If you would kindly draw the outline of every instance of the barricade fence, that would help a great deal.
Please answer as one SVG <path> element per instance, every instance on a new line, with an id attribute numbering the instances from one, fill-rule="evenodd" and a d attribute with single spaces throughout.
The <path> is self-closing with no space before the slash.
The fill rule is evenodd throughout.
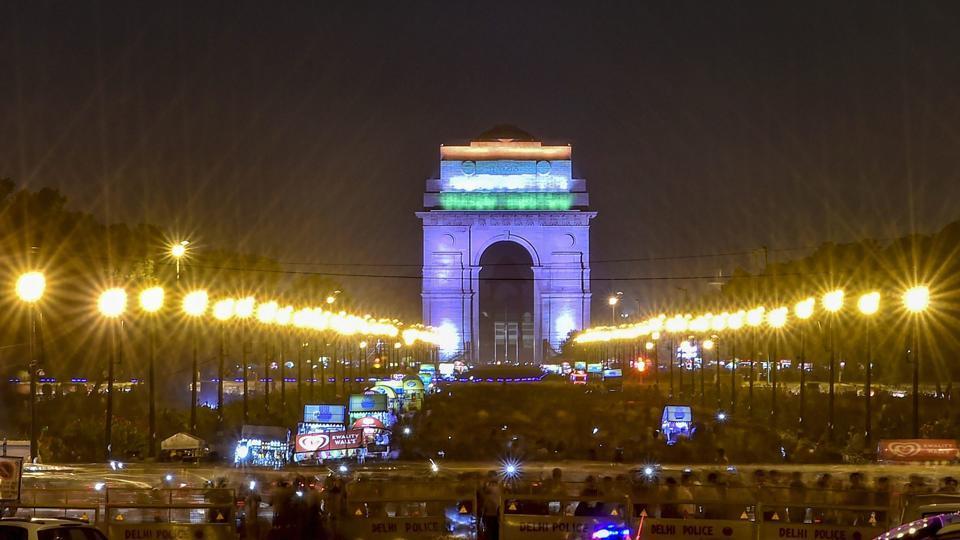
<path id="1" fill-rule="evenodd" d="M 463 488 L 444 489 L 435 484 L 430 490 L 420 489 L 403 490 L 401 494 L 394 489 L 389 489 L 389 494 L 384 487 L 372 483 L 365 485 L 352 485 L 345 498 L 343 511 L 339 517 L 334 517 L 331 524 L 338 538 L 365 539 L 426 538 L 434 539 L 445 538 L 456 538 L 471 539 L 477 536 L 476 510 L 477 504 L 474 490 Z"/>

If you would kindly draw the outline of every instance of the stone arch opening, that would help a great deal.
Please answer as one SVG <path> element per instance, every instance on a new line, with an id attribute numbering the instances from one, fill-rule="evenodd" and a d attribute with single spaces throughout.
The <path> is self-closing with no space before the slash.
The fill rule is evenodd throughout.
<path id="1" fill-rule="evenodd" d="M 478 331 L 478 355 L 481 363 L 493 363 L 520 364 L 533 362 L 535 357 L 535 331 L 536 319 L 534 295 L 535 289 L 533 266 L 533 257 L 525 246 L 511 240 L 502 240 L 489 244 L 479 256 Z"/>

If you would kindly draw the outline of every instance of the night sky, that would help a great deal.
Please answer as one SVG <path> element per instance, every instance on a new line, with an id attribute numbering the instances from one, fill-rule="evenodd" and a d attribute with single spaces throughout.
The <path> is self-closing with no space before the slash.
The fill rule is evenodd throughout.
<path id="1" fill-rule="evenodd" d="M 616 289 L 645 303 L 676 299 L 677 287 L 702 288 L 705 281 L 605 281 L 632 276 L 678 277 L 730 270 L 756 262 L 750 255 L 622 263 L 601 261 L 743 251 L 769 245 L 772 261 L 802 254 L 805 246 L 869 235 L 885 238 L 911 231 L 931 232 L 960 216 L 960 8 L 957 2 L 659 2 L 585 2 L 571 6 L 554 2 L 85 2 L 0 2 L 0 174 L 31 188 L 57 186 L 70 197 L 71 207 L 114 221 L 149 221 L 189 237 L 200 245 L 259 251 L 288 262 L 351 263 L 362 266 L 289 266 L 298 270 L 418 276 L 421 250 L 418 218 L 425 178 L 437 175 L 440 143 L 463 143 L 495 124 L 513 123 L 550 143 L 572 143 L 575 174 L 587 179 L 593 208 L 600 212 L 592 227 L 595 315 L 606 313 L 603 299 Z M 419 279 L 354 278 L 346 281 L 355 296 L 409 318 L 419 318 Z"/>

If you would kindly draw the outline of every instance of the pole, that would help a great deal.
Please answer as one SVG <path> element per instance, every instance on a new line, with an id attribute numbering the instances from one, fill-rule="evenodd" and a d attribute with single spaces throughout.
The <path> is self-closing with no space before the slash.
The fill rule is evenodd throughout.
<path id="1" fill-rule="evenodd" d="M 752 332 L 751 341 L 751 346 L 749 371 L 748 394 L 748 414 L 752 415 L 753 411 L 753 399 L 754 381 L 755 377 L 754 373 L 755 367 L 755 357 L 758 345 L 757 342 L 757 335 L 758 331 L 755 327 Z"/>
<path id="2" fill-rule="evenodd" d="M 737 368 L 736 345 L 736 337 L 732 336 L 731 341 L 731 402 L 730 407 L 732 415 L 736 410 L 736 391 L 739 382 L 737 378 Z"/>
<path id="3" fill-rule="evenodd" d="M 865 398 L 865 442 L 869 448 L 872 432 L 871 418 L 872 414 L 871 406 L 872 396 L 871 397 L 872 390 L 871 386 L 872 380 L 872 361 L 871 338 L 871 322 L 869 318 L 865 321 L 865 338 L 866 360 Z"/>
<path id="4" fill-rule="evenodd" d="M 654 341 L 653 353 L 654 383 L 657 388 L 658 396 L 659 397 L 660 390 L 659 383 L 659 370 L 660 372 L 659 363 L 658 353 L 659 347 L 659 341 Z"/>
<path id="5" fill-rule="evenodd" d="M 303 384 L 302 386 L 303 378 L 302 362 L 303 360 L 303 345 L 302 338 L 298 335 L 296 335 L 297 343 L 297 354 L 296 358 L 297 372 L 297 414 L 299 415 L 303 408 Z"/>
<path id="6" fill-rule="evenodd" d="M 912 393 L 913 403 L 912 419 L 913 427 L 913 438 L 919 438 L 920 434 L 919 403 L 919 367 L 920 355 L 918 323 L 915 315 L 912 324 L 912 331 L 913 337 L 912 341 L 913 355 L 913 378 L 912 385 L 913 395 Z"/>
<path id="7" fill-rule="evenodd" d="M 285 337 L 282 333 L 278 336 L 279 344 L 279 359 L 281 380 L 280 385 L 281 397 L 280 395 L 281 418 L 285 418 L 286 414 L 286 375 L 285 342 Z"/>
<path id="8" fill-rule="evenodd" d="M 776 422 L 778 414 L 777 389 L 777 380 L 779 363 L 777 359 L 779 344 L 779 331 L 774 328 L 773 345 L 772 350 L 769 354 L 768 364 L 771 375 L 771 414 L 772 426 L 776 429 Z"/>
<path id="9" fill-rule="evenodd" d="M 670 357 L 669 376 L 669 397 L 671 400 L 674 396 L 674 366 L 676 359 L 676 350 L 674 346 L 673 337 L 669 341 L 670 349 L 671 353 Z"/>
<path id="10" fill-rule="evenodd" d="M 805 367 L 806 363 L 805 350 L 805 323 L 801 322 L 800 327 L 800 353 L 799 357 L 800 377 L 799 402 L 799 415 L 798 424 L 800 429 L 802 430 L 804 421 L 805 409 L 805 375 L 806 371 Z"/>
<path id="11" fill-rule="evenodd" d="M 715 340 L 715 351 L 716 374 L 715 389 L 717 409 L 721 409 L 721 369 L 720 340 L 719 337 Z"/>
<path id="12" fill-rule="evenodd" d="M 194 323 L 192 335 L 192 365 L 191 374 L 192 378 L 191 391 L 190 431 L 191 434 L 196 434 L 197 430 L 197 403 L 198 399 L 197 392 L 199 383 L 198 378 L 198 329 Z"/>
<path id="13" fill-rule="evenodd" d="M 264 344 L 264 410 L 268 418 L 269 417 L 270 409 L 270 364 L 271 360 L 270 347 L 270 342 L 268 335 L 265 335 Z"/>
<path id="14" fill-rule="evenodd" d="M 241 354 L 243 381 L 243 421 L 245 425 L 248 421 L 249 416 L 248 391 L 248 383 L 249 373 L 247 357 L 246 326 L 246 322 L 241 321 L 240 325 L 241 339 Z"/>
<path id="15" fill-rule="evenodd" d="M 37 410 L 36 412 L 38 364 L 36 357 L 36 306 L 32 305 L 27 309 L 29 310 L 28 331 L 28 350 L 29 362 L 28 362 L 30 382 L 30 459 L 32 463 L 38 456 Z"/>
<path id="16" fill-rule="evenodd" d="M 155 317 L 150 317 L 147 322 L 148 326 L 148 380 L 148 392 L 149 396 L 148 417 L 149 430 L 148 453 L 149 457 L 156 457 L 156 451 L 157 436 L 156 415 L 155 371 L 156 349 L 156 322 Z"/>
<path id="17" fill-rule="evenodd" d="M 700 403 L 701 407 L 705 407 L 705 363 L 706 359 L 702 349 L 702 340 L 699 344 L 698 350 L 700 351 L 700 365 L 699 369 L 700 373 Z"/>
<path id="18" fill-rule="evenodd" d="M 218 417 L 218 426 L 222 432 L 224 421 L 224 389 L 225 367 L 225 323 L 221 322 L 219 330 L 218 365 L 217 405 Z"/>
<path id="19" fill-rule="evenodd" d="M 829 439 L 832 440 L 835 428 L 835 362 L 836 364 L 835 350 L 834 317 L 831 317 L 828 323 L 829 355 L 828 408 L 828 421 L 827 426 Z"/>
<path id="20" fill-rule="evenodd" d="M 119 330 L 118 326 L 122 324 L 119 320 L 110 325 L 110 339 L 111 343 L 110 352 L 108 363 L 107 386 L 107 398 L 105 420 L 105 455 L 108 462 L 112 457 L 112 428 L 113 406 L 114 368 L 114 364 L 119 361 L 120 355 L 118 346 Z"/>

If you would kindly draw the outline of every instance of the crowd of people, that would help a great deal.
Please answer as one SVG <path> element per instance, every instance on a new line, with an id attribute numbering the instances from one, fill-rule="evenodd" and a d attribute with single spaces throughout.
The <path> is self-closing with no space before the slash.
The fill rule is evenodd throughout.
<path id="1" fill-rule="evenodd" d="M 837 394 L 834 430 L 827 430 L 827 399 L 807 394 L 802 424 L 800 420 L 798 396 L 783 390 L 778 396 L 778 416 L 772 416 L 770 391 L 757 388 L 751 399 L 745 387 L 738 392 L 733 406 L 727 386 L 719 398 L 708 383 L 705 397 L 691 391 L 669 397 L 669 389 L 650 384 L 625 384 L 621 391 L 610 391 L 602 386 L 579 386 L 566 383 L 453 385 L 427 398 L 422 411 L 407 426 L 415 436 L 403 438 L 401 458 L 491 459 L 504 455 L 514 455 L 527 460 L 592 460 L 634 463 L 646 462 L 669 463 L 860 463 L 872 460 L 877 439 L 910 437 L 910 410 L 907 401 L 882 393 L 875 396 L 872 441 L 866 441 L 863 425 L 863 398 L 853 393 Z M 922 402 L 921 437 L 952 437 L 950 430 L 960 427 L 960 418 L 951 407 L 938 406 L 931 397 Z M 666 404 L 693 406 L 694 436 L 669 446 L 661 430 L 661 414 Z"/>
<path id="2" fill-rule="evenodd" d="M 261 488 L 244 489 L 244 511 L 240 536 L 249 539 L 338 537 L 351 522 L 389 518 L 433 518 L 450 529 L 460 524 L 477 530 L 482 538 L 497 538 L 501 515 L 626 516 L 628 512 L 653 518 L 770 521 L 880 527 L 891 526 L 907 496 L 933 494 L 960 495 L 957 478 L 949 476 L 933 479 L 914 474 L 904 478 L 880 475 L 871 477 L 864 473 L 809 473 L 762 468 L 740 471 L 733 467 L 706 467 L 695 469 L 666 470 L 644 467 L 612 475 L 592 475 L 581 470 L 556 467 L 542 473 L 508 475 L 501 470 L 452 474 L 441 473 L 415 477 L 401 474 L 380 477 L 328 475 L 324 478 L 298 476 Z"/>

